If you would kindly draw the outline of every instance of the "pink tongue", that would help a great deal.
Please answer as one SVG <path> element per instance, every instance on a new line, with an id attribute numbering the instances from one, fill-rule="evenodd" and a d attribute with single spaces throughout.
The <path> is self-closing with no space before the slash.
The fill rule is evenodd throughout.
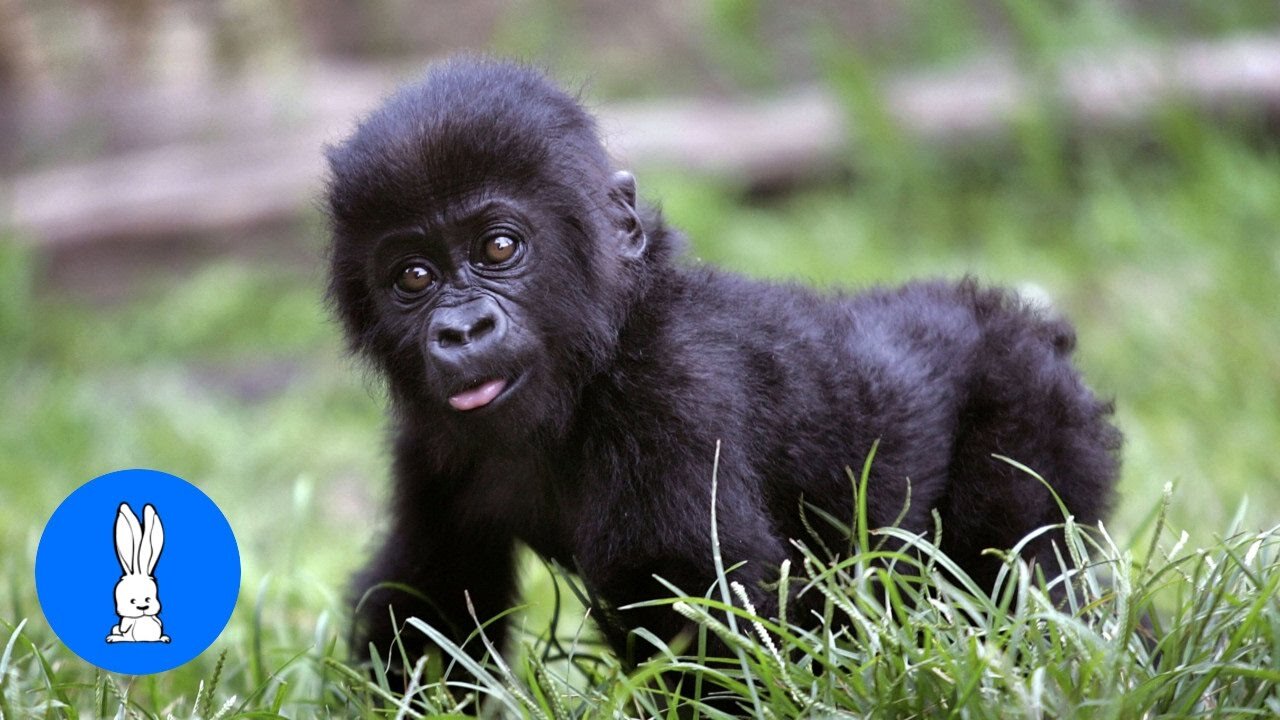
<path id="1" fill-rule="evenodd" d="M 503 379 L 496 379 L 487 382 L 473 389 L 465 391 L 449 398 L 449 404 L 456 410 L 463 411 L 472 410 L 487 405 L 505 389 L 507 382 Z"/>

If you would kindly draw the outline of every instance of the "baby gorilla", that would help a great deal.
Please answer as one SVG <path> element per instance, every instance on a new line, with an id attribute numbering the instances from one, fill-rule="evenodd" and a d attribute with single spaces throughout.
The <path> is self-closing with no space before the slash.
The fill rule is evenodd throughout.
<path id="1" fill-rule="evenodd" d="M 416 615 L 459 641 L 475 629 L 467 597 L 481 622 L 501 614 L 513 600 L 517 541 L 574 570 L 600 599 L 610 644 L 625 655 L 628 628 L 642 626 L 664 638 L 678 634 L 685 621 L 669 608 L 615 609 L 670 594 L 654 575 L 698 595 L 715 579 L 710 536 L 712 466 L 718 441 L 718 530 L 724 561 L 762 614 L 776 612 L 776 594 L 762 587 L 796 551 L 790 539 L 810 540 L 801 509 L 809 503 L 840 519 L 854 517 L 848 467 L 860 468 L 877 440 L 866 502 L 872 528 L 900 522 L 911 531 L 931 531 L 938 512 L 945 551 L 979 582 L 991 585 L 1000 563 L 982 550 L 1011 547 L 1033 528 L 1063 520 L 1046 487 L 993 455 L 1009 456 L 1043 474 L 1080 523 L 1093 523 L 1106 511 L 1117 469 L 1118 433 L 1067 358 L 1075 341 L 1070 326 L 1023 306 L 1013 294 L 961 283 L 921 283 L 846 297 L 752 280 L 676 259 L 682 241 L 655 210 L 638 203 L 633 175 L 613 168 L 589 113 L 535 70 L 505 62 L 468 58 L 444 63 L 394 95 L 328 154 L 333 239 L 329 293 L 351 344 L 388 382 L 394 438 L 394 489 L 389 534 L 355 582 L 357 652 L 388 651 L 403 619 Z M 1050 534 L 1029 545 L 1028 556 L 1057 569 Z M 405 633 L 413 652 L 428 650 L 419 633 Z M 829 548 L 848 544 L 830 532 Z"/>

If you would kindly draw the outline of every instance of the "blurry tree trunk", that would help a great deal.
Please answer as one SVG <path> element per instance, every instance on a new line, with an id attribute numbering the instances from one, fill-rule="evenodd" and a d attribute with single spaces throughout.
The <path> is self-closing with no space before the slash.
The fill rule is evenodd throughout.
<path id="1" fill-rule="evenodd" d="M 105 9 L 113 30 L 111 36 L 120 39 L 116 71 L 135 78 L 142 78 L 150 57 L 157 17 L 160 11 L 159 0 L 95 0 Z"/>
<path id="2" fill-rule="evenodd" d="M 18 137 L 19 115 L 17 111 L 25 96 L 48 84 L 47 72 L 32 18 L 21 0 L 0 0 L 0 138 L 5 138 L 0 143 L 0 173 L 6 172 L 17 153 L 16 143 L 12 139 Z"/>

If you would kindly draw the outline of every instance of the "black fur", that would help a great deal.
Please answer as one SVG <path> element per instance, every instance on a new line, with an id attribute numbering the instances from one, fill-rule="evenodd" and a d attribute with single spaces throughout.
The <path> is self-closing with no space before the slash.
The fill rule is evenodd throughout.
<path id="1" fill-rule="evenodd" d="M 800 519 L 801 498 L 843 518 L 853 516 L 847 467 L 858 468 L 878 440 L 867 501 L 873 527 L 893 522 L 912 488 L 904 527 L 924 531 L 940 513 L 945 550 L 982 583 L 991 583 L 999 564 L 982 550 L 1011 547 L 1031 529 L 1063 519 L 1047 490 L 991 454 L 1010 456 L 1043 474 L 1082 524 L 1105 514 L 1116 474 L 1119 434 L 1107 420 L 1111 408 L 1088 391 L 1067 358 L 1075 341 L 1070 327 L 1022 304 L 1014 294 L 966 282 L 920 283 L 845 297 L 757 281 L 676 260 L 680 240 L 654 210 L 636 208 L 629 176 L 615 174 L 589 114 L 537 72 L 515 64 L 469 58 L 438 65 L 421 82 L 402 88 L 329 155 L 333 239 L 330 296 L 355 351 L 369 359 L 388 381 L 393 412 L 395 493 L 389 535 L 354 585 L 357 596 L 384 581 L 408 585 L 422 595 L 381 587 L 368 595 L 357 618 L 360 652 L 371 642 L 385 652 L 394 633 L 388 614 L 420 617 L 460 638 L 474 629 L 464 592 L 483 621 L 508 608 L 514 589 L 513 548 L 519 541 L 579 572 L 611 608 L 668 594 L 651 576 L 658 574 L 690 593 L 703 593 L 713 580 L 709 527 L 713 454 L 720 440 L 718 513 L 723 555 L 765 614 L 776 605 L 760 586 L 793 551 L 788 539 L 809 537 Z M 484 302 L 483 329 L 500 326 L 499 340 L 456 361 L 443 354 L 432 316 Z M 486 273 L 472 264 L 476 239 L 490 224 L 509 220 L 520 226 L 523 256 L 512 269 Z M 493 405 L 463 412 L 450 407 L 446 398 L 481 379 L 518 377 L 517 384 Z M 440 280 L 426 296 L 407 301 L 391 288 L 406 253 L 435 268 Z M 671 636 L 683 625 L 670 609 L 623 611 L 622 622 Z M 465 209 L 496 198 L 505 204 L 490 218 L 458 220 Z M 1048 535 L 1029 552 L 1055 567 Z"/>

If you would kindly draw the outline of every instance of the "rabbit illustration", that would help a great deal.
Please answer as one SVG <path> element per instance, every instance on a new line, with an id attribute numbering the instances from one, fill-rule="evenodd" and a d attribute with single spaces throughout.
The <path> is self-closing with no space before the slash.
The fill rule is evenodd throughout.
<path id="1" fill-rule="evenodd" d="M 111 628 L 105 642 L 170 642 L 170 637 L 164 634 L 162 622 L 158 616 L 161 608 L 154 571 L 163 546 L 164 534 L 159 516 L 151 504 L 144 505 L 142 526 L 127 503 L 120 503 L 114 527 L 115 549 L 123 573 L 114 590 L 116 610 L 121 622 Z"/>

